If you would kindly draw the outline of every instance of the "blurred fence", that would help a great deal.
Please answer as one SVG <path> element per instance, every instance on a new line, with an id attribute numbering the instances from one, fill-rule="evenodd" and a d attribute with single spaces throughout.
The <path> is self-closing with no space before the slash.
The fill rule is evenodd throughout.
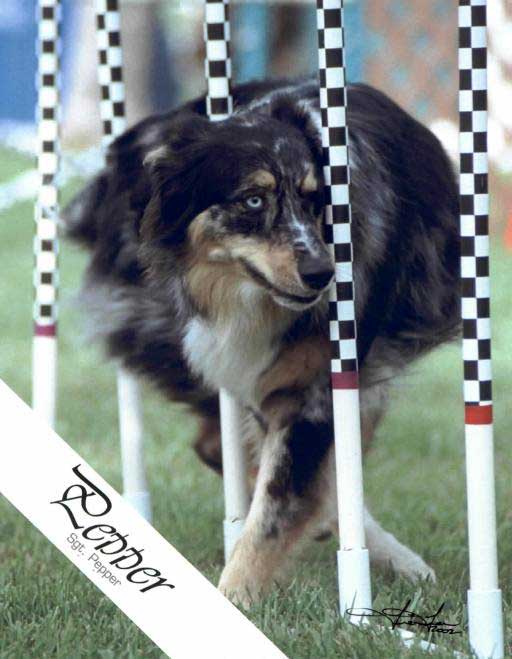
<path id="1" fill-rule="evenodd" d="M 378 1 L 366 0 L 364 13 L 368 37 L 366 45 L 365 74 L 367 81 L 381 88 L 400 104 L 422 121 L 430 121 L 442 117 L 454 119 L 457 113 L 457 3 L 444 0 L 394 0 Z"/>
<path id="2" fill-rule="evenodd" d="M 457 0 L 364 0 L 364 19 L 367 35 L 363 77 L 370 83 L 382 89 L 401 105 L 434 130 L 454 158 L 458 150 L 457 73 Z M 488 3 L 489 42 L 489 148 L 494 229 L 502 230 L 500 226 L 512 212 L 512 2 L 505 0 L 494 0 Z"/>

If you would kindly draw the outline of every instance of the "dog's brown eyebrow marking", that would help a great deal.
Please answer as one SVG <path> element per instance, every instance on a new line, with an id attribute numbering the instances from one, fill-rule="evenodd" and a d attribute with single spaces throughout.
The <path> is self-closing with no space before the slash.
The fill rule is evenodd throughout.
<path id="1" fill-rule="evenodd" d="M 300 184 L 300 189 L 303 194 L 314 192 L 318 190 L 318 181 L 315 175 L 314 168 L 310 167 L 306 175 L 303 179 Z"/>
<path id="2" fill-rule="evenodd" d="M 258 169 L 250 174 L 245 180 L 244 182 L 249 184 L 258 186 L 272 190 L 276 190 L 277 183 L 275 178 L 273 174 L 267 170 L 262 169 Z"/>

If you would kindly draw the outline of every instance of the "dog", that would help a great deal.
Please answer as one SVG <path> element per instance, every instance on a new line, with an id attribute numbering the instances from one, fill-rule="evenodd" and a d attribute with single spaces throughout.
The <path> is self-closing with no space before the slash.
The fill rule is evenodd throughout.
<path id="1" fill-rule="evenodd" d="M 80 192 L 64 213 L 68 236 L 91 251 L 81 299 L 98 337 L 105 341 L 109 355 L 135 373 L 152 381 L 170 400 L 185 402 L 201 421 L 195 448 L 203 461 L 221 472 L 218 391 L 223 387 L 241 402 L 246 416 L 246 439 L 252 449 L 253 494 L 245 529 L 223 571 L 218 587 L 236 602 L 248 607 L 284 574 L 296 549 L 325 529 L 337 530 L 328 321 L 328 291 L 334 275 L 333 261 L 324 237 L 321 128 L 317 81 L 304 79 L 244 84 L 233 88 L 235 111 L 227 120 L 213 123 L 206 118 L 204 96 L 164 115 L 149 117 L 120 136 L 110 147 L 105 169 Z M 409 364 L 459 333 L 459 254 L 457 185 L 451 163 L 436 137 L 381 92 L 362 84 L 348 85 L 348 124 L 350 145 L 352 224 L 363 447 L 366 451 L 386 409 L 390 386 Z M 365 526 L 371 558 L 412 579 L 434 577 L 434 572 L 420 557 L 382 529 L 366 509 Z"/>

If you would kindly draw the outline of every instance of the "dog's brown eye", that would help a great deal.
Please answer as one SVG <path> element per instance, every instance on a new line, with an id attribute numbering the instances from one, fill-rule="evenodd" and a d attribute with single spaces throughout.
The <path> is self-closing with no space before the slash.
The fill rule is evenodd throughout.
<path id="1" fill-rule="evenodd" d="M 254 210 L 261 209 L 263 206 L 263 198 L 259 196 L 253 195 L 255 196 L 248 197 L 245 201 L 246 205 L 251 209 Z"/>

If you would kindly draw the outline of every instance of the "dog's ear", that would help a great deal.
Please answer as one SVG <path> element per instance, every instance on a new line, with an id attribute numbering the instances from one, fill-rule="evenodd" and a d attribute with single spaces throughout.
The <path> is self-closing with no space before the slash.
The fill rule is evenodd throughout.
<path id="1" fill-rule="evenodd" d="M 207 119 L 198 115 L 190 115 L 177 121 L 172 127 L 165 144 L 148 153 L 144 160 L 144 166 L 149 176 L 151 187 L 151 197 L 142 217 L 139 229 L 140 235 L 143 241 L 178 244 L 184 240 L 189 222 L 201 212 L 204 201 L 201 191 L 206 174 L 206 161 L 208 157 L 208 136 L 212 126 Z"/>
<path id="2" fill-rule="evenodd" d="M 268 111 L 273 118 L 295 127 L 307 140 L 314 152 L 319 158 L 322 152 L 321 139 L 321 131 L 319 110 L 314 107 L 313 101 L 299 99 L 288 93 L 282 93 L 274 96 L 268 106 Z"/>

